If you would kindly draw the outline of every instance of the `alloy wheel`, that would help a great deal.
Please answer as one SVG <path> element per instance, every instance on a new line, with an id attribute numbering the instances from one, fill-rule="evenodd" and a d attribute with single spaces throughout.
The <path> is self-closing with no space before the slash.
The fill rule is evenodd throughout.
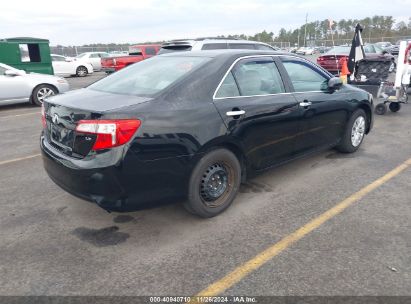
<path id="1" fill-rule="evenodd" d="M 365 118 L 362 116 L 358 116 L 354 122 L 352 129 L 351 136 L 351 142 L 354 147 L 355 147 L 359 146 L 362 141 L 363 138 L 365 133 Z"/>
<path id="2" fill-rule="evenodd" d="M 44 99 L 50 96 L 55 95 L 55 93 L 51 88 L 47 87 L 42 87 L 44 88 L 39 89 L 37 93 L 37 98 L 42 104 L 44 100 Z"/>

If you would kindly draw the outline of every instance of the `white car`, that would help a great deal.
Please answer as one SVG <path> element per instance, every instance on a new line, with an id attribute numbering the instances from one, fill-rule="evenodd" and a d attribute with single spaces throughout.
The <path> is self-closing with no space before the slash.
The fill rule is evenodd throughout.
<path id="1" fill-rule="evenodd" d="M 88 74 L 92 74 L 94 70 L 92 65 L 86 62 L 79 61 L 75 61 L 72 59 L 59 55 L 51 54 L 52 64 L 55 75 L 64 76 L 70 76 L 75 75 L 81 77 L 87 76 Z"/>
<path id="2" fill-rule="evenodd" d="M 4 103 L 25 102 L 29 101 L 37 105 L 41 105 L 44 99 L 48 97 L 59 93 L 63 93 L 69 90 L 69 83 L 63 78 L 51 75 L 32 73 L 27 73 L 23 70 L 19 70 L 5 64 L 0 63 L 0 103 Z"/>
<path id="3" fill-rule="evenodd" d="M 100 71 L 101 69 L 101 58 L 111 57 L 110 56 L 107 52 L 85 52 L 75 57 L 75 61 L 78 61 L 88 63 L 92 65 L 95 72 L 96 71 Z"/>
<path id="4" fill-rule="evenodd" d="M 313 55 L 315 53 L 315 49 L 310 47 L 300 47 L 300 48 L 296 50 L 296 54 L 305 55 Z"/>

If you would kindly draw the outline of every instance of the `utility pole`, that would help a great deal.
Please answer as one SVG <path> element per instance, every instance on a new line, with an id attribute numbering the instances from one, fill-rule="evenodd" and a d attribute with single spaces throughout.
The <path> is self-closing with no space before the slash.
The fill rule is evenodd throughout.
<path id="1" fill-rule="evenodd" d="M 306 13 L 305 23 L 304 38 L 304 47 L 306 47 L 306 31 L 307 25 L 308 13 Z"/>
<path id="2" fill-rule="evenodd" d="M 299 48 L 300 44 L 300 31 L 298 28 L 297 32 L 298 32 L 297 41 L 297 45 Z"/>

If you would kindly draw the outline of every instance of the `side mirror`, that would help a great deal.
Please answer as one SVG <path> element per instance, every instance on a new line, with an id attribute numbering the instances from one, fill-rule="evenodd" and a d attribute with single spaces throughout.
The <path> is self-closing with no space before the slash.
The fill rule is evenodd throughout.
<path id="1" fill-rule="evenodd" d="M 329 79 L 328 84 L 328 88 L 334 90 L 339 89 L 342 85 L 343 84 L 341 79 L 338 77 L 333 77 Z"/>
<path id="2" fill-rule="evenodd" d="M 383 50 L 382 53 L 383 55 L 388 54 L 388 51 L 387 50 Z"/>
<path id="3" fill-rule="evenodd" d="M 67 62 L 71 62 L 74 60 L 71 58 L 65 58 L 65 61 Z"/>
<path id="4" fill-rule="evenodd" d="M 25 75 L 26 73 L 25 71 L 19 70 L 6 70 L 4 73 L 4 75 L 12 77 Z"/>

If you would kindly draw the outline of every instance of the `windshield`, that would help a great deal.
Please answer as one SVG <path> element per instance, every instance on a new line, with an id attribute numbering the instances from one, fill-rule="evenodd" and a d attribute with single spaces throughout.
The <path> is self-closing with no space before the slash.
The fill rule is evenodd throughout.
<path id="1" fill-rule="evenodd" d="M 191 45 L 174 45 L 176 46 L 165 47 L 161 47 L 161 48 L 158 53 L 158 55 L 164 54 L 167 53 L 176 52 L 185 51 L 189 51 L 193 48 L 192 47 Z"/>
<path id="2" fill-rule="evenodd" d="M 118 94 L 145 96 L 152 96 L 168 87 L 190 73 L 204 63 L 210 60 L 210 58 L 204 57 L 166 57 L 158 56 L 137 63 L 97 82 L 89 86 L 88 88 L 99 91 Z"/>
<path id="3" fill-rule="evenodd" d="M 81 58 L 86 56 L 88 54 L 86 53 L 81 53 L 83 54 L 79 54 L 79 55 L 75 57 L 77 58 Z"/>
<path id="4" fill-rule="evenodd" d="M 5 69 L 6 70 L 10 70 L 17 71 L 17 69 L 8 65 L 4 64 L 3 65 L 1 62 L 0 67 Z"/>

